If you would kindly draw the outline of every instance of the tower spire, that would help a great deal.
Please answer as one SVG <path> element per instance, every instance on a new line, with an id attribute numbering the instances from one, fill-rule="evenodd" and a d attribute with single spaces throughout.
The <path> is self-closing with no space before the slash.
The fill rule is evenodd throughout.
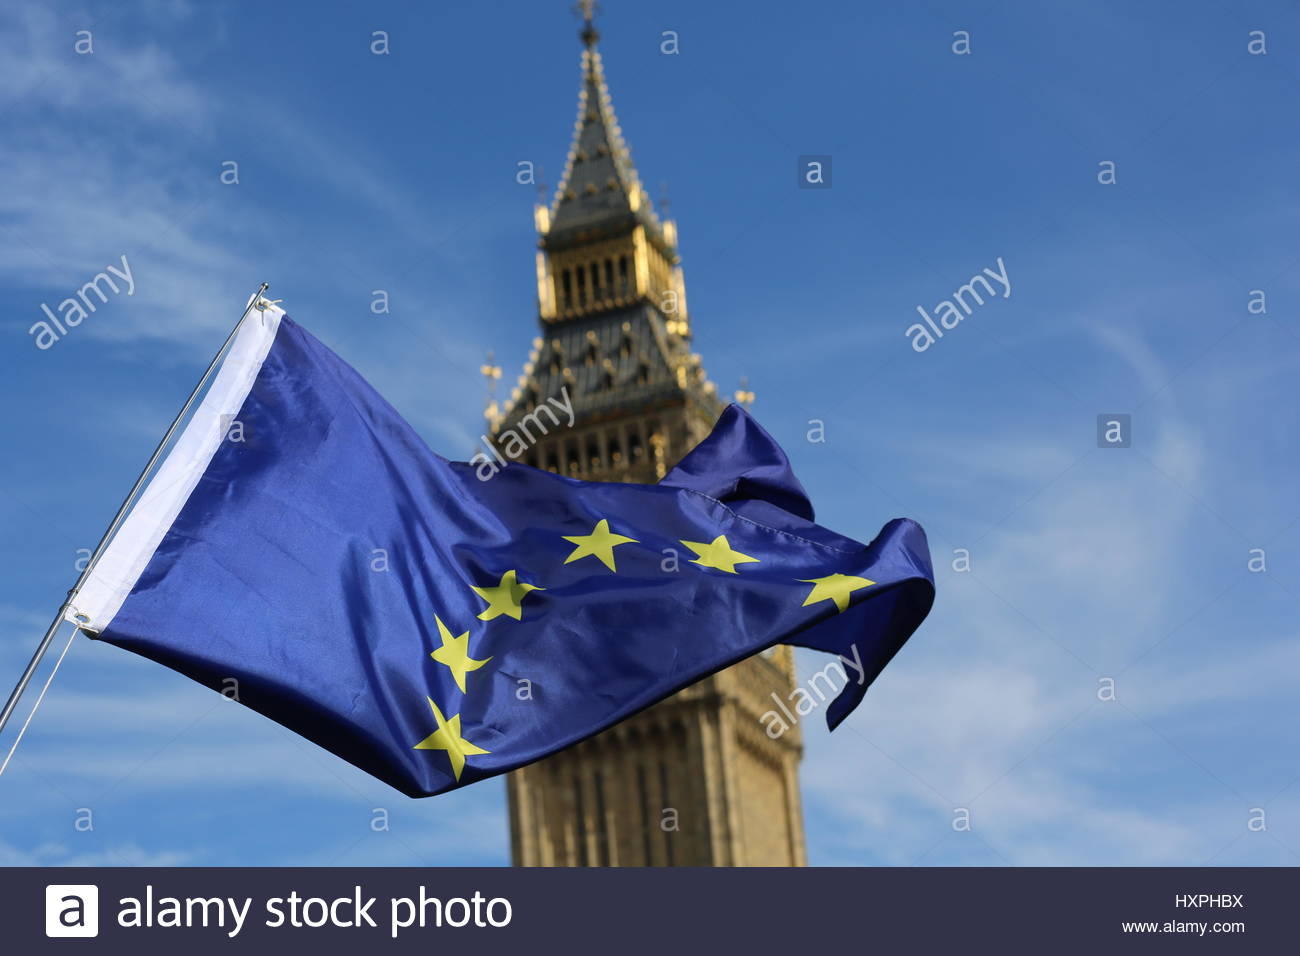
<path id="1" fill-rule="evenodd" d="M 565 232 L 592 230 L 622 232 L 638 222 L 646 226 L 651 239 L 666 247 L 671 246 L 641 182 L 621 130 L 606 81 L 601 55 L 596 46 L 600 36 L 594 22 L 598 6 L 594 0 L 581 0 L 574 9 L 583 18 L 580 36 L 584 44 L 581 60 L 581 82 L 576 123 L 566 166 L 550 210 L 538 221 L 545 224 L 543 235 L 555 231 L 557 241 Z M 674 252 L 664 248 L 671 258 Z"/>
<path id="2" fill-rule="evenodd" d="M 537 261 L 539 315 L 545 324 L 623 308 L 638 302 L 650 303 L 659 311 L 668 336 L 690 339 L 675 222 L 659 216 L 641 181 L 620 127 L 606 81 L 594 19 L 599 5 L 593 0 L 580 0 L 573 9 L 582 19 L 581 79 L 576 120 L 567 159 L 551 205 L 537 204 L 534 211 L 539 238 Z"/>
<path id="3" fill-rule="evenodd" d="M 667 215 L 666 188 L 657 217 L 622 136 L 605 80 L 594 0 L 568 0 L 579 20 L 581 66 L 576 121 L 554 203 L 535 208 L 539 242 L 536 252 L 539 335 L 518 383 L 491 427 L 489 440 L 496 454 L 565 476 L 593 481 L 656 482 L 705 435 L 724 409 L 716 385 L 707 379 L 700 356 L 691 350 L 691 333 L 675 225 Z M 751 727 L 772 699 L 792 699 L 793 669 L 788 648 L 740 663 L 590 740 L 509 775 L 513 860 L 519 865 L 804 865 L 805 853 L 796 774 L 801 748 L 798 726 L 774 740 Z M 652 799 L 682 807 L 682 831 L 665 832 L 647 817 Z M 548 404 L 567 403 L 570 427 L 538 435 L 535 423 Z M 491 386 L 499 369 L 490 358 L 484 371 Z M 752 402 L 753 393 L 742 379 L 738 398 Z"/>
<path id="4" fill-rule="evenodd" d="M 600 35 L 594 24 L 595 15 L 598 11 L 598 6 L 595 0 L 580 0 L 575 6 L 575 11 L 581 15 L 584 23 L 579 35 L 585 45 L 589 49 L 593 49 L 599 40 Z"/>

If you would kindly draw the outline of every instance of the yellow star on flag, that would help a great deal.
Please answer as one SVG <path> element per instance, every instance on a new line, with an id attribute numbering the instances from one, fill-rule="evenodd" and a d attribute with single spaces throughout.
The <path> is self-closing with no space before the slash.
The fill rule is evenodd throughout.
<path id="1" fill-rule="evenodd" d="M 431 698 L 427 699 L 439 728 L 434 733 L 416 745 L 414 749 L 435 750 L 446 750 L 456 780 L 459 781 L 468 755 L 490 754 L 490 752 L 475 745 L 462 737 L 459 714 L 453 715 L 449 720 L 445 718 Z"/>
<path id="2" fill-rule="evenodd" d="M 488 603 L 488 607 L 478 615 L 479 620 L 490 621 L 503 614 L 518 620 L 522 619 L 521 603 L 525 595 L 531 591 L 545 589 L 533 585 L 517 581 L 515 570 L 508 570 L 502 576 L 497 586 L 480 588 L 471 585 L 473 591 Z"/>
<path id="3" fill-rule="evenodd" d="M 435 614 L 435 620 L 441 636 L 442 646 L 434 650 L 430 655 L 434 660 L 447 666 L 450 670 L 458 687 L 463 694 L 466 690 L 465 679 L 468 672 L 479 669 L 493 658 L 477 660 L 470 657 L 468 651 L 469 635 L 468 631 L 459 636 L 453 636 L 443 622 Z"/>
<path id="4" fill-rule="evenodd" d="M 833 600 L 841 613 L 849 606 L 851 593 L 862 588 L 874 585 L 874 581 L 861 577 L 836 573 L 824 577 L 815 579 L 799 579 L 804 583 L 812 583 L 814 587 L 803 603 L 804 607 L 826 600 Z"/>
<path id="5" fill-rule="evenodd" d="M 756 563 L 760 560 L 749 556 L 732 549 L 725 535 L 719 535 L 710 543 L 681 540 L 681 543 L 696 553 L 697 557 L 692 563 L 730 573 L 736 573 L 736 565 L 742 563 Z"/>
<path id="6" fill-rule="evenodd" d="M 637 543 L 637 539 L 611 532 L 609 528 L 608 520 L 602 519 L 596 525 L 590 535 L 561 537 L 577 546 L 563 563 L 567 564 L 586 556 L 596 556 L 610 571 L 616 571 L 613 549 L 620 545 L 628 543 Z"/>

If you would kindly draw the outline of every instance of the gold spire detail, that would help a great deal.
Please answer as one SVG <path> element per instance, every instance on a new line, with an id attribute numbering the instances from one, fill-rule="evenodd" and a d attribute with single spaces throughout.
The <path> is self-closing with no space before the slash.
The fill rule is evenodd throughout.
<path id="1" fill-rule="evenodd" d="M 496 397 L 497 382 L 501 379 L 502 368 L 494 363 L 494 353 L 489 349 L 486 364 L 480 366 L 480 372 L 484 378 L 487 390 L 487 395 L 484 414 L 490 428 L 494 428 L 501 418 L 501 412 Z"/>
<path id="2" fill-rule="evenodd" d="M 747 409 L 752 405 L 755 400 L 755 393 L 750 389 L 747 376 L 740 379 L 740 385 L 734 394 L 734 401 L 739 405 Z"/>
<path id="3" fill-rule="evenodd" d="M 579 0 L 574 9 L 583 19 L 583 27 L 579 35 L 588 49 L 594 48 L 599 39 L 599 33 L 594 24 L 595 15 L 598 11 L 598 4 L 593 0 Z"/>
<path id="4" fill-rule="evenodd" d="M 580 0 L 575 9 L 583 18 L 584 25 L 580 35 L 584 44 L 581 62 L 582 82 L 573 139 L 564 170 L 554 194 L 547 219 L 548 227 L 553 224 L 566 197 L 577 197 L 572 187 L 574 167 L 583 161 L 579 158 L 584 127 L 591 122 L 600 122 L 606 131 L 608 154 L 614 165 L 618 182 L 627 195 L 631 211 L 644 207 L 655 227 L 662 227 L 631 159 L 631 153 L 622 135 L 603 69 L 603 62 L 596 46 L 600 36 L 593 23 L 598 6 L 593 0 Z"/>

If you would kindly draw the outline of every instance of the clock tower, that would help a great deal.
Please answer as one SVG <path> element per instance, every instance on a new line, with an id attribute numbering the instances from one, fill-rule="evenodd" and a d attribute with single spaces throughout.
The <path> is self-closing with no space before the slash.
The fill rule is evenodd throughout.
<path id="1" fill-rule="evenodd" d="M 658 215 L 641 183 L 614 111 L 600 56 L 591 0 L 584 0 L 578 115 L 563 177 L 551 203 L 536 208 L 538 335 L 528 361 L 505 407 L 488 406 L 489 439 L 503 435 L 550 398 L 567 395 L 575 415 L 573 428 L 552 431 L 521 455 L 526 464 L 586 480 L 655 482 L 707 434 L 724 406 L 694 350 L 675 223 Z M 528 866 L 671 866 L 804 865 L 805 851 L 797 775 L 802 746 L 797 726 L 775 741 L 767 736 L 759 717 L 770 709 L 773 692 L 783 701 L 794 687 L 793 651 L 784 645 L 717 673 L 598 735 L 508 776 L 513 863 Z"/>

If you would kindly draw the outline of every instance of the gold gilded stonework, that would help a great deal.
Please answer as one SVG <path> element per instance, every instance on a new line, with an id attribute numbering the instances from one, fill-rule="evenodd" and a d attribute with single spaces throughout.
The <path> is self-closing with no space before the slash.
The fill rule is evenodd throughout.
<path id="1" fill-rule="evenodd" d="M 490 438 L 507 457 L 500 439 L 551 398 L 568 396 L 575 414 L 573 428 L 550 430 L 519 457 L 530 465 L 589 480 L 655 482 L 707 434 L 723 408 L 698 356 L 690 351 L 690 327 L 674 222 L 659 220 L 637 177 L 606 86 L 590 4 L 584 4 L 582 82 L 573 145 L 554 202 L 536 211 L 538 310 L 542 331 L 506 410 L 489 417 Z M 794 689 L 793 651 L 782 646 L 715 674 L 601 734 L 508 776 L 512 856 L 516 866 L 672 866 L 805 865 L 805 848 L 797 775 L 802 746 L 798 727 L 772 741 L 759 718 Z M 599 526 L 573 544 L 614 562 L 616 542 Z M 696 555 L 684 550 L 676 559 L 685 563 Z"/>

